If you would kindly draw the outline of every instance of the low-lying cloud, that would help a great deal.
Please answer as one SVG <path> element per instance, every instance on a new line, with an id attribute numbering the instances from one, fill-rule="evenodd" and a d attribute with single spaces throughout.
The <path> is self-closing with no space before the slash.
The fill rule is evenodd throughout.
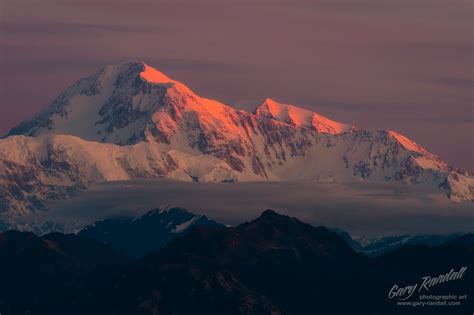
<path id="1" fill-rule="evenodd" d="M 343 184 L 339 183 L 281 182 L 223 184 L 189 183 L 149 180 L 98 183 L 93 186 L 89 190 L 70 199 L 52 203 L 49 211 L 31 218 L 36 221 L 49 220 L 64 222 L 88 223 L 104 218 L 118 216 L 136 216 L 154 208 L 169 204 L 184 207 L 191 211 L 204 214 L 223 223 L 234 225 L 256 218 L 264 209 L 270 208 L 314 225 L 323 225 L 343 229 L 356 236 L 373 236 L 403 234 L 446 234 L 457 232 L 474 231 L 474 203 L 453 203 L 441 191 L 437 193 L 415 185 L 409 186 L 404 185 L 359 183 Z"/>

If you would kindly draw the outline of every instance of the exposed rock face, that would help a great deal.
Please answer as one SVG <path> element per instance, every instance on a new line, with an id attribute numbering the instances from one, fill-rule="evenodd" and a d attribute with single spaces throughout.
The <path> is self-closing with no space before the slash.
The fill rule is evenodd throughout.
<path id="1" fill-rule="evenodd" d="M 74 84 L 58 96 L 49 107 L 11 130 L 8 137 L 0 141 L 0 211 L 19 214 L 43 208 L 44 201 L 66 197 L 95 181 L 163 177 L 189 181 L 226 182 L 256 180 L 347 180 L 389 181 L 427 185 L 436 189 L 444 189 L 453 201 L 473 200 L 473 179 L 467 174 L 463 174 L 406 137 L 391 131 L 377 130 L 357 130 L 354 126 L 336 122 L 315 113 L 290 105 L 281 104 L 267 98 L 253 113 L 235 109 L 221 103 L 198 96 L 183 84 L 140 62 L 130 62 L 103 68 L 97 73 Z"/>

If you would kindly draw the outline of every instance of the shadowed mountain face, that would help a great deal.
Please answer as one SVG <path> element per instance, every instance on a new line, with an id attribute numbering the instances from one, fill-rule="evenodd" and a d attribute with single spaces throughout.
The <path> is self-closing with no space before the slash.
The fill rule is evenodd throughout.
<path id="1" fill-rule="evenodd" d="M 123 296 L 134 296 L 142 302 L 144 312 L 152 312 L 156 310 L 177 311 L 182 314 L 190 313 L 198 301 L 214 301 L 200 308 L 201 314 L 237 314 L 282 313 L 293 312 L 301 314 L 312 310 L 314 306 L 314 297 L 318 297 L 323 301 L 335 301 L 334 290 L 340 290 L 341 294 L 349 293 L 346 287 L 337 288 L 339 283 L 333 281 L 333 274 L 355 281 L 359 274 L 358 267 L 366 263 L 368 259 L 352 251 L 343 238 L 323 227 L 316 228 L 289 217 L 279 215 L 272 211 L 266 211 L 256 220 L 236 227 L 216 230 L 197 227 L 184 237 L 173 240 L 163 251 L 149 256 L 134 266 L 116 285 Z M 129 305 L 130 310 L 137 306 Z"/>
<path id="2" fill-rule="evenodd" d="M 192 226 L 224 227 L 222 225 L 210 219 L 203 215 L 196 215 L 180 208 L 174 207 L 157 209 L 153 210 L 137 218 L 127 218 L 109 219 L 97 222 L 81 230 L 77 235 L 87 238 L 95 239 L 107 245 L 128 255 L 138 257 L 163 247 L 174 237 L 188 232 Z"/>
<path id="3" fill-rule="evenodd" d="M 257 219 L 234 228 L 215 230 L 196 228 L 184 237 L 173 240 L 163 251 L 151 255 L 134 265 L 116 286 L 121 297 L 134 296 L 130 301 L 140 301 L 140 309 L 146 314 L 160 309 L 167 313 L 177 312 L 184 314 L 192 312 L 197 301 L 211 300 L 216 302 L 203 305 L 200 311 L 204 314 L 265 314 L 278 313 L 285 314 L 328 313 L 339 314 L 355 311 L 370 314 L 399 314 L 400 310 L 387 296 L 393 284 L 408 284 L 418 281 L 422 276 L 446 273 L 452 268 L 458 269 L 464 266 L 474 267 L 473 242 L 457 247 L 449 245 L 433 248 L 422 245 L 399 249 L 389 255 L 383 255 L 375 259 L 370 259 L 353 251 L 341 236 L 323 227 L 316 228 L 289 217 L 279 215 L 272 211 L 266 211 Z M 465 280 L 459 285 L 447 286 L 460 293 L 467 291 L 469 281 Z M 136 309 L 137 305 L 132 303 L 122 307 L 131 310 Z M 435 314 L 438 309 L 429 308 L 426 313 Z"/>
<path id="4" fill-rule="evenodd" d="M 425 292 L 416 293 L 413 299 L 417 301 L 419 294 L 472 294 L 471 284 L 474 279 L 470 271 L 474 266 L 474 244 L 469 234 L 437 247 L 421 245 L 402 247 L 390 253 L 371 259 L 352 250 L 341 235 L 322 227 L 314 227 L 268 209 L 257 219 L 234 228 L 202 226 L 194 226 L 189 232 L 174 238 L 167 246 L 129 264 L 117 273 L 116 267 L 126 261 L 96 242 L 69 235 L 54 234 L 39 238 L 29 233 L 9 232 L 0 234 L 0 259 L 1 263 L 26 255 L 37 264 L 19 265 L 13 264 L 3 265 L 1 270 L 8 270 L 11 280 L 29 273 L 34 282 L 18 282 L 17 287 L 33 288 L 29 291 L 6 294 L 13 280 L 0 283 L 3 301 L 11 304 L 16 300 L 20 308 L 33 310 L 32 314 L 81 313 L 98 314 L 342 314 L 347 312 L 361 314 L 448 314 L 459 313 L 472 307 L 469 300 L 461 306 L 416 308 L 396 305 L 396 300 L 387 298 L 393 285 L 405 286 L 417 283 L 426 275 L 437 276 L 467 266 L 467 271 L 461 279 L 440 284 Z M 36 298 L 39 303 L 29 303 L 36 292 L 45 286 L 46 278 L 52 276 L 65 280 L 52 286 L 62 288 L 60 296 L 64 304 L 58 305 L 50 294 Z M 42 273 L 42 261 L 47 261 L 49 266 L 58 266 L 58 272 Z M 111 269 L 96 275 L 97 266 L 109 265 Z M 72 310 L 64 305 L 75 304 L 81 307 Z M 98 262 L 93 266 L 90 258 L 96 256 Z M 79 264 L 68 263 L 72 256 Z M 110 265 L 112 256 L 117 261 Z M 21 235 L 13 239 L 10 235 Z M 71 284 L 67 289 L 63 283 Z M 58 255 L 56 248 L 62 249 Z"/>
<path id="5" fill-rule="evenodd" d="M 74 235 L 67 235 L 56 233 L 49 234 L 40 238 L 32 233 L 13 231 L 8 231 L 0 234 L 0 312 L 4 314 L 25 314 L 25 310 L 35 310 L 30 314 L 57 314 L 59 309 L 63 313 L 73 308 L 79 311 L 90 308 L 88 292 L 102 288 L 110 281 L 110 277 L 130 263 L 130 258 L 107 247 L 94 240 L 84 239 Z"/>

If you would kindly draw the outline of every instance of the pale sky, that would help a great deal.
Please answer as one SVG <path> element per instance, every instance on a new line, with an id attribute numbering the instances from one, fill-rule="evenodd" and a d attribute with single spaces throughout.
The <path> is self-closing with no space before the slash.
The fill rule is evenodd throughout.
<path id="1" fill-rule="evenodd" d="M 197 93 L 239 107 L 249 108 L 266 97 L 301 106 L 342 122 L 353 123 L 362 128 L 392 129 L 407 136 L 456 166 L 474 170 L 473 33 L 473 9 L 471 0 L 176 0 L 0 0 L 0 133 L 5 133 L 13 126 L 45 106 L 66 87 L 78 79 L 93 73 L 101 66 L 128 60 L 142 60 L 189 86 Z"/>

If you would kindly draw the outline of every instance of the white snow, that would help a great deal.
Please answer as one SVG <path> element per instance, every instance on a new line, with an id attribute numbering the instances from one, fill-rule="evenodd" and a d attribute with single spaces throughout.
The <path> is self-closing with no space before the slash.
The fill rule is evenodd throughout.
<path id="1" fill-rule="evenodd" d="M 337 122 L 318 114 L 296 106 L 279 103 L 269 98 L 267 98 L 255 111 L 257 116 L 270 118 L 293 125 L 297 127 L 303 127 L 312 128 L 318 132 L 336 134 L 348 132 L 354 129 L 354 126 Z"/>
<path id="2" fill-rule="evenodd" d="M 320 115 L 292 105 L 281 104 L 269 99 L 257 108 L 255 114 L 239 111 L 217 101 L 200 97 L 181 83 L 142 63 L 125 63 L 120 65 L 106 67 L 93 76 L 79 82 L 61 94 L 62 103 L 56 103 L 29 122 L 35 127 L 24 132 L 38 137 L 13 136 L 0 140 L 0 187 L 12 213 L 25 213 L 36 207 L 27 198 L 34 196 L 42 201 L 52 198 L 64 198 L 70 196 L 69 188 L 83 189 L 93 182 L 163 177 L 178 180 L 208 182 L 288 180 L 309 181 L 397 181 L 409 184 L 423 184 L 438 190 L 443 184 L 454 201 L 474 200 L 474 180 L 471 176 L 449 173 L 452 167 L 411 140 L 393 131 L 375 130 L 355 130 L 352 125 L 338 123 Z M 103 120 L 117 111 L 127 113 L 111 121 L 113 128 L 103 124 Z M 97 94 L 89 96 L 81 92 L 93 83 L 97 85 Z M 53 119 L 52 131 L 43 126 L 43 119 Z M 66 111 L 67 115 L 53 114 L 58 107 Z M 123 125 L 119 124 L 134 115 L 139 117 Z M 130 143 L 130 139 L 138 135 L 145 136 Z M 25 181 L 33 190 L 24 189 L 25 184 L 18 181 Z M 19 189 L 23 197 L 17 197 Z"/>
<path id="3" fill-rule="evenodd" d="M 181 232 L 186 230 L 189 227 L 196 221 L 200 219 L 200 216 L 196 216 L 191 219 L 178 225 L 173 229 L 171 233 L 181 233 Z"/>

